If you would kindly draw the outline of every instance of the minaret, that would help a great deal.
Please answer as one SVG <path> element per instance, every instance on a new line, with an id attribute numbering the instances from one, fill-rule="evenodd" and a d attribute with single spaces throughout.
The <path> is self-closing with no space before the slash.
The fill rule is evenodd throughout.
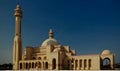
<path id="1" fill-rule="evenodd" d="M 18 6 L 17 4 L 14 15 L 15 17 L 15 26 L 16 24 L 15 29 L 15 34 L 14 41 L 13 54 L 13 70 L 18 70 L 19 68 L 19 62 L 22 58 L 22 43 L 21 30 L 21 26 L 22 14 L 22 10 L 19 4 Z"/>
<path id="2" fill-rule="evenodd" d="M 49 34 L 49 38 L 54 38 L 54 34 L 52 29 L 50 29 Z"/>

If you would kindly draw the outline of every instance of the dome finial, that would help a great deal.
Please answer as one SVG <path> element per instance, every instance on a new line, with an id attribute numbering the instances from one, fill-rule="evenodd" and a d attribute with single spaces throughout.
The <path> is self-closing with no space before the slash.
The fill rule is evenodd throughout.
<path id="1" fill-rule="evenodd" d="M 49 38 L 54 38 L 54 35 L 52 34 L 54 34 L 52 29 L 50 29 L 49 34 Z"/>

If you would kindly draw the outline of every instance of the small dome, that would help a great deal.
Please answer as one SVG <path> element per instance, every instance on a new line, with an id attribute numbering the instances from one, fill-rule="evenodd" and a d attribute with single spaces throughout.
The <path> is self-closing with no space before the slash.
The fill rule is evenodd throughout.
<path id="1" fill-rule="evenodd" d="M 60 48 L 56 48 L 52 51 L 55 52 L 62 50 Z"/>
<path id="2" fill-rule="evenodd" d="M 58 45 L 58 43 L 56 39 L 52 38 L 49 38 L 45 40 L 42 44 L 42 46 L 53 45 Z"/>
<path id="3" fill-rule="evenodd" d="M 102 55 L 106 55 L 111 54 L 111 51 L 109 50 L 104 50 L 102 53 Z"/>

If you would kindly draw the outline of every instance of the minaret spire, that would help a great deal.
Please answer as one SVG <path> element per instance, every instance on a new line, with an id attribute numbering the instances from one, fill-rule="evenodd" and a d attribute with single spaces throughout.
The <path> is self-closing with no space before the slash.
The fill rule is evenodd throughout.
<path id="1" fill-rule="evenodd" d="M 54 38 L 54 34 L 52 29 L 50 29 L 49 34 L 49 38 Z"/>
<path id="2" fill-rule="evenodd" d="M 21 28 L 22 14 L 22 10 L 19 4 L 16 5 L 18 6 L 16 6 L 14 15 L 15 17 L 15 26 L 16 24 L 15 29 L 15 34 L 14 41 L 13 54 L 13 68 L 14 70 L 18 70 L 19 68 L 19 62 L 22 58 L 22 41 L 21 32 Z"/>
<path id="3" fill-rule="evenodd" d="M 14 15 L 16 19 L 15 22 L 16 20 L 16 27 L 15 32 L 16 30 L 15 35 L 21 36 L 21 26 L 22 14 L 22 10 L 19 4 L 17 4 Z"/>

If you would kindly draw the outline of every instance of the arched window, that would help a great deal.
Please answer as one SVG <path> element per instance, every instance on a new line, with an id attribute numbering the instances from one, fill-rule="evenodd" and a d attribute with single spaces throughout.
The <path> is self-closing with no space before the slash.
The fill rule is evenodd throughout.
<path id="1" fill-rule="evenodd" d="M 45 62 L 45 69 L 48 69 L 48 62 Z"/>
<path id="2" fill-rule="evenodd" d="M 89 67 L 91 67 L 91 59 L 89 59 L 88 62 Z"/>
<path id="3" fill-rule="evenodd" d="M 32 61 L 32 68 L 34 68 L 34 63 Z"/>
<path id="4" fill-rule="evenodd" d="M 24 57 L 24 60 L 26 60 L 26 57 Z"/>
<path id="5" fill-rule="evenodd" d="M 84 67 L 88 66 L 87 65 L 86 58 L 84 61 Z"/>
<path id="6" fill-rule="evenodd" d="M 80 65 L 78 66 L 82 67 L 82 60 L 80 58 L 79 63 Z"/>
<path id="7" fill-rule="evenodd" d="M 44 60 L 46 60 L 46 56 L 45 55 Z"/>
<path id="8" fill-rule="evenodd" d="M 22 63 L 20 63 L 20 69 L 22 69 Z"/>
<path id="9" fill-rule="evenodd" d="M 73 63 L 74 59 L 72 58 L 71 62 Z"/>
<path id="10" fill-rule="evenodd" d="M 29 68 L 31 68 L 31 63 L 29 63 Z"/>
<path id="11" fill-rule="evenodd" d="M 26 63 L 26 69 L 28 69 L 28 63 Z"/>
<path id="12" fill-rule="evenodd" d="M 39 66 L 38 65 L 37 61 L 35 64 L 35 67 Z"/>
<path id="13" fill-rule="evenodd" d="M 75 60 L 75 66 L 78 67 L 78 60 Z"/>
<path id="14" fill-rule="evenodd" d="M 55 69 L 56 69 L 56 61 L 55 57 L 52 61 L 52 66 L 53 64 L 52 68 Z"/>
<path id="15" fill-rule="evenodd" d="M 31 59 L 35 60 L 37 58 L 34 57 Z"/>
<path id="16" fill-rule="evenodd" d="M 39 62 L 39 67 L 41 70 L 41 62 Z"/>
<path id="17" fill-rule="evenodd" d="M 73 62 L 74 64 L 74 60 L 73 57 L 71 61 L 72 65 L 72 70 L 74 66 Z"/>
<path id="18" fill-rule="evenodd" d="M 68 65 L 69 66 L 67 66 L 69 70 L 70 66 L 70 61 L 69 60 L 67 61 Z"/>
<path id="19" fill-rule="evenodd" d="M 41 60 L 41 57 L 38 57 L 38 60 Z"/>

